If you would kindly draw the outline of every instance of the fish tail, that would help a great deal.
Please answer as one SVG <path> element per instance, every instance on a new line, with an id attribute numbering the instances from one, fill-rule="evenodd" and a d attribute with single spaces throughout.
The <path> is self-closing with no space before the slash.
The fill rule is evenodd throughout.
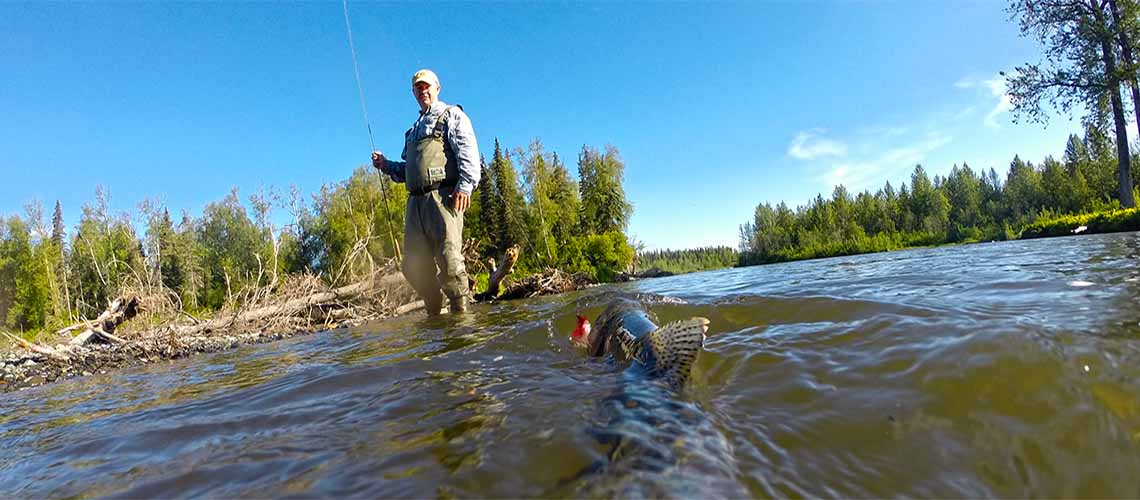
<path id="1" fill-rule="evenodd" d="M 689 319 L 671 322 L 648 334 L 648 341 L 655 362 L 654 371 L 671 384 L 676 389 L 683 387 L 689 376 L 697 355 L 703 346 L 710 321 L 702 317 L 694 317 Z"/>

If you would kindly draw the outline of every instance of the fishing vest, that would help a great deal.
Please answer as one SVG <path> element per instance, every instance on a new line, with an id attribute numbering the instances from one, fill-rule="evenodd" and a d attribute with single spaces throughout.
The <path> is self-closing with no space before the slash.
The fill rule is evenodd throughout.
<path id="1" fill-rule="evenodd" d="M 437 189 L 455 186 L 458 181 L 458 164 L 455 153 L 447 143 L 444 133 L 447 124 L 449 112 L 457 106 L 448 106 L 439 116 L 431 133 L 413 142 L 414 127 L 407 132 L 405 182 L 409 193 L 418 196 Z"/>

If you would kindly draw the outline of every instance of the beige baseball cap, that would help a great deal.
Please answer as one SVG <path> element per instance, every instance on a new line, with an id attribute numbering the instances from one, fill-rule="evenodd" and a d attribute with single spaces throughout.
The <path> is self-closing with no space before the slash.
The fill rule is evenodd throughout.
<path id="1" fill-rule="evenodd" d="M 432 71 L 428 69 L 421 69 L 414 74 L 412 80 L 413 85 L 422 81 L 436 86 L 440 86 L 440 82 L 436 74 Z"/>

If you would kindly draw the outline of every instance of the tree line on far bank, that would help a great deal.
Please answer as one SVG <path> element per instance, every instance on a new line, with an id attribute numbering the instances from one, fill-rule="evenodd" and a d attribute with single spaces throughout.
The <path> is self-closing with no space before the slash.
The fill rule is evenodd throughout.
<path id="1" fill-rule="evenodd" d="M 643 251 L 637 253 L 635 266 L 640 271 L 646 271 L 659 270 L 674 274 L 679 274 L 732 267 L 738 263 L 739 255 L 735 248 L 724 246 L 712 246 L 699 248 L 676 250 L 671 249 Z"/>
<path id="2" fill-rule="evenodd" d="M 349 283 L 394 257 L 401 241 L 407 190 L 363 164 L 344 181 L 324 185 L 307 200 L 295 187 L 287 194 L 271 191 L 256 192 L 243 201 L 236 187 L 220 200 L 206 204 L 200 217 L 172 217 L 169 207 L 149 200 L 139 203 L 137 214 L 111 212 L 109 192 L 97 187 L 94 202 L 83 206 L 78 224 L 69 233 L 64 226 L 62 204 L 57 200 L 49 222 L 40 203 L 28 203 L 24 215 L 0 219 L 0 328 L 28 333 L 95 317 L 114 298 L 128 290 L 160 290 L 181 309 L 190 313 L 207 312 L 242 303 L 253 294 L 275 289 L 296 275 L 315 274 L 332 286 Z M 464 223 L 469 268 L 479 270 L 483 261 L 499 257 L 508 247 L 519 246 L 520 256 L 516 269 L 525 273 L 553 267 L 607 281 L 629 268 L 635 253 L 625 233 L 632 210 L 623 189 L 624 164 L 615 146 L 599 150 L 584 145 L 578 156 L 575 179 L 557 154 L 546 151 L 538 140 L 511 153 L 502 149 L 496 139 L 491 161 L 483 167 L 482 178 Z M 280 227 L 274 221 L 274 210 L 287 210 L 290 220 Z"/>
<path id="3" fill-rule="evenodd" d="M 1018 230 L 1040 219 L 1059 215 L 1095 212 L 1121 207 L 1114 146 L 1106 134 L 1095 127 L 1089 127 L 1083 140 L 1071 134 L 1062 161 L 1047 156 L 1039 165 L 1014 157 L 1003 182 L 994 168 L 976 172 L 967 164 L 955 165 L 947 176 L 930 178 L 922 165 L 915 166 L 910 184 L 902 183 L 897 189 L 888 182 L 874 193 L 866 191 L 853 195 L 842 185 L 836 186 L 830 198 L 819 196 L 794 211 L 782 202 L 774 206 L 768 203 L 757 205 L 752 220 L 740 226 L 740 266 L 801 259 L 892 250 L 914 246 L 1011 239 L 1017 236 Z"/>

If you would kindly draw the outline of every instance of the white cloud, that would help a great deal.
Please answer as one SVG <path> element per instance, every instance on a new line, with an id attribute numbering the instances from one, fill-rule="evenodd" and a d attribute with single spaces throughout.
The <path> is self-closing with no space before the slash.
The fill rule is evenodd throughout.
<path id="1" fill-rule="evenodd" d="M 953 121 L 960 121 L 968 118 L 973 115 L 976 110 L 975 106 L 968 106 L 953 116 Z"/>
<path id="2" fill-rule="evenodd" d="M 911 128 L 904 126 L 891 126 L 877 125 L 875 126 L 862 127 L 858 129 L 856 133 L 863 136 L 875 136 L 879 139 L 887 139 L 900 136 L 910 132 Z"/>
<path id="3" fill-rule="evenodd" d="M 872 141 L 878 147 L 868 147 L 866 156 L 852 160 L 823 166 L 823 172 L 816 177 L 820 183 L 829 188 L 842 183 L 852 192 L 858 192 L 867 189 L 872 189 L 881 184 L 885 179 L 892 178 L 897 174 L 911 170 L 931 153 L 951 142 L 953 137 L 936 131 L 932 131 L 899 144 L 884 148 L 883 144 L 891 142 L 880 137 Z"/>
<path id="4" fill-rule="evenodd" d="M 964 77 L 954 84 L 954 87 L 961 89 L 971 89 L 976 88 L 988 90 L 986 100 L 991 103 L 996 97 L 997 101 L 983 119 L 983 123 L 987 128 L 998 129 L 1002 127 L 997 118 L 1012 110 L 1011 98 L 1007 91 L 1007 82 L 1005 77 L 999 74 L 990 79 L 981 79 L 970 76 Z"/>
<path id="5" fill-rule="evenodd" d="M 976 80 L 972 77 L 966 76 L 968 77 L 964 77 L 954 84 L 954 87 L 962 89 L 972 88 L 977 84 Z"/>
<path id="6" fill-rule="evenodd" d="M 1001 96 L 1005 94 L 1007 86 L 1007 83 L 1005 77 L 999 74 L 992 79 L 983 81 L 985 85 L 990 91 L 993 96 Z"/>
<path id="7" fill-rule="evenodd" d="M 923 157 L 922 153 L 916 147 L 900 147 L 888 151 L 880 158 L 884 161 L 893 164 L 906 164 L 908 165 L 918 163 Z"/>
<path id="8" fill-rule="evenodd" d="M 832 166 L 816 179 L 825 186 L 832 187 L 842 184 L 850 190 L 859 191 L 863 187 L 874 181 L 882 168 L 877 164 L 868 162 L 849 162 Z"/>
<path id="9" fill-rule="evenodd" d="M 997 97 L 999 101 L 991 110 L 984 119 L 984 123 L 991 128 L 1001 128 L 996 119 L 998 116 L 1012 110 L 1011 96 L 1007 92 L 1007 83 L 1004 76 L 999 75 L 993 79 L 984 82 L 989 89 L 993 97 Z"/>
<path id="10" fill-rule="evenodd" d="M 1008 112 L 1012 109 L 1011 97 L 1007 94 L 1003 94 L 997 104 L 987 115 L 984 120 L 985 126 L 992 128 L 1001 128 L 996 119 L 998 116 Z"/>
<path id="11" fill-rule="evenodd" d="M 847 153 L 847 146 L 842 142 L 821 137 L 826 131 L 822 129 L 813 129 L 797 133 L 788 149 L 788 155 L 801 160 L 811 160 L 822 157 L 831 156 L 845 157 Z"/>

